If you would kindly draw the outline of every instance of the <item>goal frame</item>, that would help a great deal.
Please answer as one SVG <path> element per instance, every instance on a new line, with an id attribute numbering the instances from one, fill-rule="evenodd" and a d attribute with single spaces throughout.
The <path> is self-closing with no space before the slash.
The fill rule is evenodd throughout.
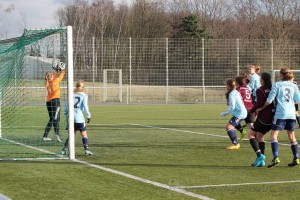
<path id="1" fill-rule="evenodd" d="M 123 101 L 122 94 L 122 69 L 103 69 L 103 100 L 105 103 L 108 99 L 108 88 L 111 88 L 108 84 L 107 78 L 108 72 L 118 72 L 118 86 L 119 98 L 119 102 L 122 102 Z"/>
<path id="2" fill-rule="evenodd" d="M 68 134 L 69 140 L 68 147 L 69 151 L 68 158 L 72 160 L 73 159 L 75 159 L 75 141 L 74 120 L 74 108 L 73 95 L 74 97 L 73 91 L 74 83 L 73 62 L 73 33 L 72 26 L 64 26 L 66 27 L 61 27 L 58 29 L 64 30 L 66 34 L 66 44 L 67 72 L 68 76 L 67 77 L 67 98 L 69 111 L 68 122 Z M 3 97 L 1 91 L 0 94 L 0 138 L 4 138 L 2 130 L 4 128 L 2 127 L 3 123 L 2 124 L 3 115 L 2 110 L 3 112 L 3 103 L 2 105 Z M 49 159 L 47 158 L 8 158 L 4 160 L 21 160 L 42 159 Z M 28 31 L 30 31 L 41 30 L 43 29 L 28 29 Z M 17 142 L 14 144 L 21 145 L 23 144 Z M 61 155 L 56 158 L 61 159 L 62 157 Z M 10 141 L 5 138 L 3 139 L 8 141 Z M 3 159 L 0 158 L 0 160 L 3 160 Z"/>
<path id="3" fill-rule="evenodd" d="M 276 82 L 278 80 L 275 80 L 276 76 L 276 71 L 279 75 L 280 70 L 272 70 L 271 73 L 272 83 Z M 291 72 L 300 72 L 300 70 L 292 70 L 291 68 Z"/>
<path id="4" fill-rule="evenodd" d="M 74 85 L 73 83 L 74 79 L 73 66 L 73 33 L 72 26 L 67 26 L 67 52 L 68 58 L 67 56 L 68 66 L 68 81 L 67 86 L 68 84 L 68 100 L 69 116 L 68 120 L 69 140 L 69 159 L 71 160 L 75 159 L 75 140 L 74 121 L 74 104 L 73 99 L 74 95 L 73 90 Z"/>

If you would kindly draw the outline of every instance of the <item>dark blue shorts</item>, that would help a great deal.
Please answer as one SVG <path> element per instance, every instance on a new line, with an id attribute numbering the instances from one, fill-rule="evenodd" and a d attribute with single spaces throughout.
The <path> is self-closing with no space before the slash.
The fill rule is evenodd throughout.
<path id="1" fill-rule="evenodd" d="M 243 121 L 243 119 L 239 119 L 239 118 L 233 116 L 230 120 L 229 123 L 230 124 L 235 127 L 240 124 L 241 121 Z"/>
<path id="2" fill-rule="evenodd" d="M 272 130 L 281 130 L 294 131 L 296 127 L 296 120 L 292 119 L 278 119 L 274 118 L 273 121 L 272 126 Z"/>
<path id="3" fill-rule="evenodd" d="M 74 123 L 74 131 L 78 131 L 83 132 L 81 131 L 86 131 L 86 124 L 84 123 Z"/>

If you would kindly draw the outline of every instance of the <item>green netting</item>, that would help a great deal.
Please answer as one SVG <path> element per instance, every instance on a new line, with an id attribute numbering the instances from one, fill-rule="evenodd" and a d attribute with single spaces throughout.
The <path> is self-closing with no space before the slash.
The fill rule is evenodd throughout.
<path id="1" fill-rule="evenodd" d="M 62 28 L 57 29 L 33 30 L 25 30 L 21 37 L 14 38 L 0 41 L 0 100 L 1 100 L 0 159 L 50 158 L 54 157 L 57 158 L 57 154 L 61 148 L 62 144 L 55 141 L 45 142 L 42 141 L 43 132 L 48 119 L 48 114 L 45 105 L 45 100 L 46 92 L 44 84 L 44 75 L 46 71 L 52 70 L 52 65 L 57 62 L 66 60 L 66 30 Z M 62 100 L 61 105 L 63 105 L 66 94 L 62 90 Z M 66 88 L 65 82 L 60 85 Z M 62 124 L 63 127 L 65 128 L 65 124 Z"/>
<path id="2" fill-rule="evenodd" d="M 59 33 L 64 31 L 66 29 L 47 29 L 43 30 L 25 30 L 22 36 L 17 38 L 7 39 L 9 40 L 4 40 L 0 41 L 0 54 L 8 53 L 16 50 L 20 50 L 24 49 L 25 46 L 35 43 L 40 40 L 51 35 Z"/>

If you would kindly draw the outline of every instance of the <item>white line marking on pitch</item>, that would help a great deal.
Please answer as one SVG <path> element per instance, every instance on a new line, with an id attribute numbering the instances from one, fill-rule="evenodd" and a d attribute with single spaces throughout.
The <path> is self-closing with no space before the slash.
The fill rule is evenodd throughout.
<path id="1" fill-rule="evenodd" d="M 194 186 L 177 186 L 177 188 L 184 189 L 202 188 L 204 188 L 219 187 L 223 187 L 238 186 L 255 185 L 261 185 L 274 184 L 278 184 L 295 183 L 300 183 L 300 180 L 297 180 L 293 181 L 284 181 L 268 182 L 264 182 L 252 183 L 248 183 L 232 184 L 227 184 L 211 185 Z"/>
<path id="2" fill-rule="evenodd" d="M 57 154 L 50 151 L 49 151 L 39 148 L 27 145 L 23 143 L 18 142 L 8 139 L 1 137 L 0 139 L 7 141 L 11 143 L 15 144 L 31 149 L 42 152 L 43 153 L 49 154 L 58 157 L 56 158 L 23 158 L 25 159 L 21 158 L 24 160 L 34 160 L 41 159 L 39 160 L 56 159 L 60 158 L 63 159 L 67 159 L 67 158 L 61 155 L 57 155 Z M 18 158 L 14 158 L 16 159 L 12 158 L 14 159 L 0 159 L 1 160 L 21 160 Z"/>
<path id="3" fill-rule="evenodd" d="M 74 160 L 72 159 L 71 161 L 82 164 L 92 167 L 108 172 L 119 175 L 135 180 L 145 183 L 153 185 L 161 188 L 166 189 L 182 194 L 197 198 L 197 199 L 206 200 L 214 200 L 214 199 L 201 195 L 186 191 L 186 190 L 173 187 L 160 183 L 156 182 L 146 179 L 136 176 L 128 174 L 123 172 L 108 168 L 99 165 L 93 164 L 88 162 L 75 159 Z M 35 147 L 30 146 L 22 143 L 16 142 L 15 141 L 3 138 L 0 139 L 19 145 L 45 153 L 56 155 L 55 153 L 48 151 Z"/>
<path id="4" fill-rule="evenodd" d="M 152 128 L 164 130 L 169 130 L 177 132 L 182 132 L 195 134 L 202 135 L 212 136 L 215 137 L 228 138 L 228 136 L 217 135 L 213 134 L 198 132 L 191 131 L 185 130 L 176 129 L 170 128 L 166 128 L 154 126 L 146 125 L 132 123 L 128 123 L 131 125 L 143 127 L 150 128 Z"/>
<path id="5" fill-rule="evenodd" d="M 213 187 L 217 187 L 236 186 L 251 185 L 270 184 L 278 184 L 289 183 L 293 183 L 300 182 L 300 180 L 295 180 L 297 181 L 287 181 L 269 182 L 250 183 L 232 184 L 226 184 L 212 185 L 194 186 L 180 186 L 176 188 L 184 189 L 203 188 Z M 212 134 L 198 132 L 183 130 L 168 128 L 159 127 L 155 126 L 146 125 L 130 123 L 130 125 L 145 127 L 149 128 L 153 128 L 163 130 L 169 130 L 179 132 L 191 133 L 194 134 L 211 136 L 216 137 L 223 137 L 227 138 L 227 136 L 223 136 Z M 281 144 L 279 145 L 290 146 L 290 144 L 286 144 L 280 143 Z"/>
<path id="6" fill-rule="evenodd" d="M 155 186 L 173 191 L 179 193 L 183 194 L 200 199 L 205 200 L 213 200 L 213 199 L 208 197 L 197 194 L 175 187 L 168 186 L 168 185 L 156 182 L 146 179 L 136 176 L 132 175 L 122 172 L 112 169 L 104 167 L 99 165 L 93 164 L 88 162 L 75 159 L 72 161 L 86 165 L 92 167 L 108 172 L 119 175 L 135 180 L 145 183 L 150 184 Z"/>
<path id="7" fill-rule="evenodd" d="M 139 126 L 142 127 L 158 129 L 163 130 L 168 130 L 178 132 L 191 133 L 193 134 L 204 135 L 223 138 L 228 138 L 227 134 L 226 136 L 212 134 L 199 132 L 184 130 L 170 128 L 166 128 L 155 126 L 145 125 L 141 124 L 129 123 L 129 125 Z M 290 144 L 279 143 L 279 145 L 286 146 L 290 146 Z M 271 143 L 269 142 L 265 141 L 268 143 Z M 300 147 L 300 145 L 297 146 Z M 245 138 L 244 140 L 246 140 Z"/>

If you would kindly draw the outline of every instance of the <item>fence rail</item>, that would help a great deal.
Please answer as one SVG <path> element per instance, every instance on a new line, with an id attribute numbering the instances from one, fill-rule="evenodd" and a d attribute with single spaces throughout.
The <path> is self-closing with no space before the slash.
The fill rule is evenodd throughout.
<path id="1" fill-rule="evenodd" d="M 288 66 L 293 69 L 300 69 L 300 41 L 294 40 L 243 40 L 239 39 L 233 40 L 210 39 L 206 40 L 165 38 L 141 39 L 128 38 L 112 39 L 86 38 L 85 40 L 74 42 L 75 78 L 91 81 L 102 82 L 102 74 L 105 69 L 122 69 L 122 80 L 124 84 L 132 85 L 163 86 L 208 86 L 221 85 L 226 78 L 231 78 L 248 71 L 244 67 L 248 64 L 260 64 L 263 71 L 270 71 L 278 69 L 282 66 Z M 114 75 L 110 78 L 113 79 Z"/>
<path id="2" fill-rule="evenodd" d="M 196 102 L 201 103 L 224 102 L 224 89 L 223 84 L 224 80 L 235 77 L 240 74 L 247 72 L 246 64 L 260 64 L 262 71 L 268 71 L 279 70 L 283 65 L 295 70 L 300 70 L 300 40 L 276 40 L 268 39 L 264 40 L 218 39 L 201 40 L 191 39 L 159 38 L 86 38 L 81 40 L 74 40 L 74 80 L 84 79 L 92 103 L 107 102 L 138 103 L 185 103 Z M 42 55 L 36 58 L 27 56 L 26 66 L 28 66 L 23 79 L 43 80 L 46 69 L 38 66 L 46 66 L 46 61 L 50 69 L 54 59 L 48 58 L 42 59 Z M 300 76 L 295 78 L 300 81 Z"/>
<path id="3" fill-rule="evenodd" d="M 89 97 L 89 102 L 91 105 L 112 104 L 120 103 L 123 104 L 164 104 L 197 103 L 225 103 L 225 86 L 208 86 L 204 87 L 200 86 L 168 86 L 170 87 L 162 86 L 134 86 L 124 85 L 122 86 L 91 87 L 85 87 L 85 91 Z M 45 87 L 22 87 L 18 89 L 23 94 L 23 105 L 45 106 L 46 102 L 46 92 Z M 67 87 L 61 87 L 61 98 L 63 104 L 67 95 Z M 3 103 L 5 106 L 5 101 Z"/>

